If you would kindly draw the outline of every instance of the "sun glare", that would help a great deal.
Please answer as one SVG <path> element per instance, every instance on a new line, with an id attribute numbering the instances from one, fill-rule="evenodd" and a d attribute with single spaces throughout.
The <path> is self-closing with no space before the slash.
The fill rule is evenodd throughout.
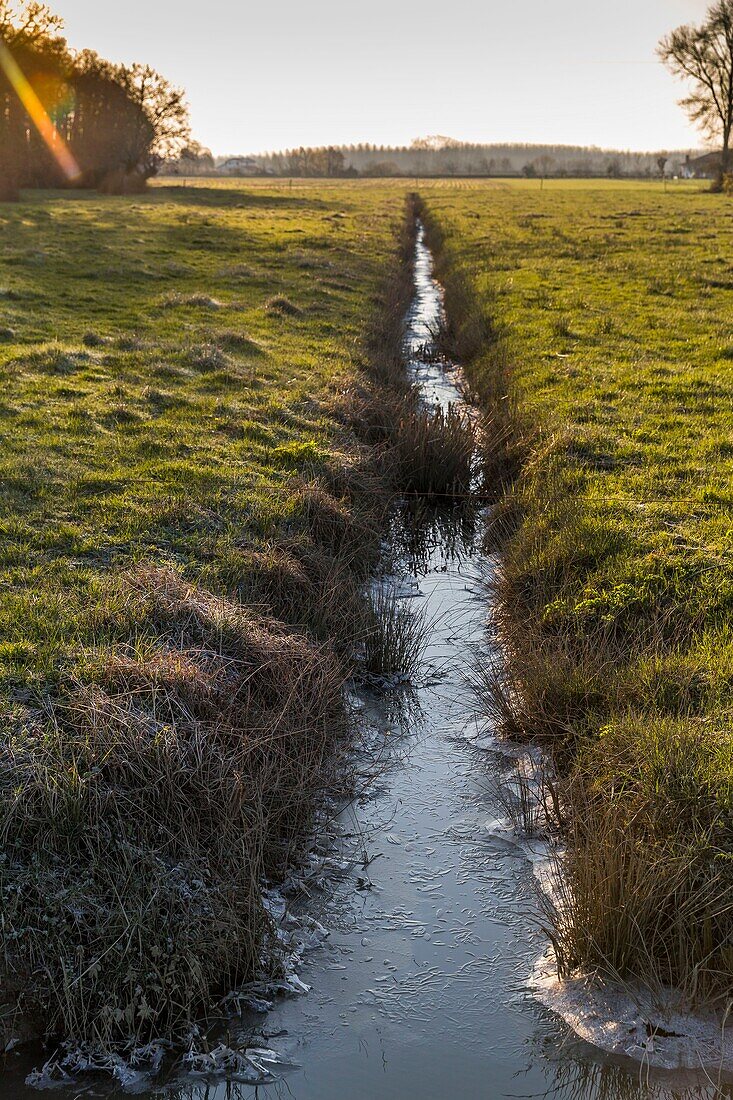
<path id="1" fill-rule="evenodd" d="M 0 67 L 14 89 L 27 113 L 67 179 L 71 181 L 79 177 L 80 171 L 76 161 L 33 88 L 25 76 L 5 43 L 0 40 Z"/>

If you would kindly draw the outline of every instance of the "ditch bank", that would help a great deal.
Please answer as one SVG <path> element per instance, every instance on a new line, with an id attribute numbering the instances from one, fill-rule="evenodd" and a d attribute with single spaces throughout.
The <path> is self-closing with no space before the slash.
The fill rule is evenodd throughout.
<path id="1" fill-rule="evenodd" d="M 292 880 L 279 909 L 282 929 L 314 920 L 319 934 L 300 954 L 299 978 L 309 992 L 273 1003 L 260 1014 L 245 1011 L 232 1033 L 237 1043 L 270 1050 L 259 1081 L 260 1094 L 324 1100 L 343 1096 L 443 1098 L 459 1088 L 467 1096 L 552 1095 L 563 1097 L 712 1097 L 719 1094 L 716 1082 L 684 1069 L 653 1068 L 655 1042 L 643 1026 L 634 1050 L 629 1042 L 604 1052 L 599 1029 L 567 1027 L 561 1004 L 544 996 L 534 968 L 548 947 L 536 885 L 547 876 L 553 849 L 542 836 L 542 812 L 535 812 L 536 837 L 524 830 L 542 764 L 536 751 L 504 739 L 485 718 L 481 700 L 469 683 L 476 669 L 502 657 L 487 614 L 487 587 L 490 591 L 500 560 L 485 548 L 493 513 L 478 498 L 440 507 L 409 496 L 394 513 L 385 571 L 374 584 L 379 592 L 389 591 L 421 628 L 423 642 L 408 684 L 394 690 L 362 685 L 354 697 L 362 728 L 357 760 L 364 792 L 325 826 L 312 850 L 308 876 Z M 408 317 L 405 356 L 424 403 L 464 407 L 464 383 L 459 367 L 438 354 L 436 342 L 444 320 L 443 293 L 433 276 L 433 259 L 420 224 L 415 245 L 415 295 Z M 235 1082 L 247 1079 L 230 1068 L 227 1082 L 217 1085 L 218 1066 L 198 1064 L 199 1086 L 187 1074 L 169 1083 L 196 1097 L 229 1097 Z"/>
<path id="2" fill-rule="evenodd" d="M 692 1071 L 706 1087 L 728 1094 L 733 1068 L 733 1037 L 726 975 L 731 907 L 724 806 L 706 786 L 704 755 L 720 752 L 714 729 L 708 746 L 695 725 L 649 719 L 650 751 L 645 751 L 643 725 L 625 702 L 626 738 L 611 727 L 625 725 L 613 700 L 615 668 L 640 659 L 663 664 L 669 655 L 645 622 L 640 623 L 639 640 L 622 653 L 611 628 L 585 638 L 558 627 L 547 612 L 553 578 L 566 596 L 598 548 L 583 546 L 579 494 L 583 479 L 571 462 L 563 468 L 563 447 L 573 448 L 562 432 L 528 414 L 514 374 L 512 337 L 493 316 L 489 290 L 479 297 L 456 244 L 430 212 L 423 209 L 428 242 L 437 258 L 438 277 L 445 283 L 449 324 L 442 345 L 465 362 L 471 391 L 485 412 L 492 436 L 487 466 L 493 473 L 494 502 L 484 544 L 500 551 L 491 581 L 492 617 L 501 643 L 501 656 L 487 654 L 476 679 L 485 712 L 503 737 L 517 744 L 541 745 L 548 763 L 540 767 L 541 807 L 549 807 L 548 827 L 557 844 L 550 864 L 541 875 L 541 908 L 552 946 L 536 964 L 531 982 L 536 995 L 583 1039 L 611 1055 L 677 1074 L 680 1086 Z M 652 789 L 655 766 L 661 781 Z M 630 749 L 629 732 L 640 749 Z"/>
<path id="3" fill-rule="evenodd" d="M 520 1077 L 522 1094 L 586 1097 L 715 1096 L 717 1086 L 691 1073 L 650 1069 L 654 1045 L 643 1034 L 637 1051 L 615 1049 L 607 1057 L 564 1025 L 560 1004 L 543 1007 L 532 984 L 533 967 L 548 945 L 537 900 L 537 884 L 552 854 L 544 838 L 529 839 L 517 824 L 526 819 L 527 777 L 538 774 L 536 753 L 499 737 L 469 683 L 476 668 L 501 659 L 500 647 L 487 619 L 487 596 L 500 561 L 485 548 L 493 514 L 476 500 L 436 508 L 415 487 L 393 516 L 385 571 L 375 582 L 376 591 L 390 593 L 390 606 L 404 609 L 421 639 L 408 684 L 389 683 L 388 663 L 375 658 L 352 699 L 362 736 L 354 758 L 364 791 L 343 810 L 325 809 L 308 861 L 267 903 L 297 970 L 289 988 L 251 987 L 239 991 L 240 1015 L 155 1091 L 190 1097 L 248 1096 L 253 1084 L 261 1095 L 329 1099 L 343 1096 L 443 1098 L 459 1087 L 466 1096 L 515 1095 Z M 436 339 L 444 319 L 442 290 L 434 279 L 432 258 L 420 225 L 415 246 L 415 295 L 408 317 L 405 356 L 424 403 L 464 409 L 464 382 L 458 367 L 437 354 Z M 373 430 L 416 433 L 413 411 L 406 407 L 400 425 L 372 425 Z M 630 1054 L 648 1062 L 643 1081 Z M 140 1092 L 141 1079 L 126 1082 Z M 11 1086 L 9 1096 L 27 1095 Z"/>

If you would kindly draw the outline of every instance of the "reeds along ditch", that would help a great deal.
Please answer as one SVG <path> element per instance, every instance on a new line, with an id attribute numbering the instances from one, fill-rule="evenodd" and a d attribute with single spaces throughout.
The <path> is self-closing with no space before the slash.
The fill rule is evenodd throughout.
<path id="1" fill-rule="evenodd" d="M 567 975 L 580 965 L 618 976 L 639 975 L 656 987 L 673 986 L 680 989 L 691 1005 L 708 1004 L 728 1013 L 730 1006 L 733 951 L 731 944 L 731 821 L 724 799 L 731 799 L 720 778 L 730 764 L 730 736 L 690 720 L 629 717 L 615 719 L 598 743 L 585 747 L 562 791 L 568 810 L 569 855 L 558 879 L 559 895 L 546 907 L 561 975 Z"/>
<path id="2" fill-rule="evenodd" d="M 478 475 L 482 453 L 480 447 L 481 425 L 475 416 L 462 409 L 433 407 L 424 402 L 406 369 L 404 342 L 405 319 L 414 291 L 413 265 L 418 219 L 424 210 L 419 196 L 413 194 L 407 197 L 405 218 L 399 245 L 401 264 L 391 272 L 380 293 L 366 345 L 366 356 L 360 378 L 341 398 L 340 411 L 345 421 L 364 443 L 373 448 L 373 460 L 394 494 L 443 497 L 468 495 Z"/>
<path id="3" fill-rule="evenodd" d="M 422 657 L 431 633 L 432 625 L 421 612 L 388 588 L 376 587 L 368 604 L 364 642 L 363 672 L 368 681 L 379 683 L 395 678 L 405 681 L 412 679 L 420 667 Z"/>
<path id="4" fill-rule="evenodd" d="M 2 726 L 0 789 L 0 888 L 3 897 L 2 1036 L 30 1035 L 117 1051 L 160 1037 L 181 1041 L 235 987 L 277 958 L 269 949 L 271 928 L 261 899 L 261 886 L 296 858 L 323 792 L 345 781 L 341 752 L 350 728 L 343 690 L 359 646 L 381 626 L 365 594 L 371 569 L 377 561 L 393 487 L 379 451 L 345 427 L 336 458 L 311 481 L 292 482 L 290 519 L 263 539 L 212 535 L 209 555 L 186 570 L 144 562 L 109 581 L 104 601 L 95 605 L 91 644 L 73 654 L 46 690 L 20 699 Z M 376 301 L 361 363 L 362 393 L 388 375 L 399 389 L 402 323 L 411 295 L 411 220 L 408 216 Z"/>
<path id="5" fill-rule="evenodd" d="M 730 721 L 731 670 L 714 641 L 726 614 L 726 583 L 721 570 L 701 569 L 694 561 L 637 548 L 637 534 L 606 507 L 585 497 L 581 444 L 571 430 L 529 418 L 512 371 L 511 335 L 500 330 L 491 317 L 491 298 L 480 298 L 454 243 L 428 209 L 421 212 L 445 291 L 449 325 L 445 338 L 459 357 L 488 420 L 484 434 L 486 482 L 496 497 L 487 537 L 501 551 L 494 586 L 495 622 L 504 660 L 481 663 L 475 678 L 488 712 L 506 736 L 542 740 L 554 762 L 557 808 L 568 846 L 560 871 L 555 902 L 545 902 L 547 923 L 562 976 L 579 969 L 679 988 L 691 1003 L 726 1008 L 733 983 L 733 779 L 733 734 Z"/>

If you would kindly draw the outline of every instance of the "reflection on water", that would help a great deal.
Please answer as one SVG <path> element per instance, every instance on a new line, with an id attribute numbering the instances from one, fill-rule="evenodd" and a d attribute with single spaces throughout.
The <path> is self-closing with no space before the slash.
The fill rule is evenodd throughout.
<path id="1" fill-rule="evenodd" d="M 394 510 L 389 530 L 391 549 L 403 569 L 407 569 L 413 575 L 419 575 L 427 572 L 433 567 L 436 554 L 446 561 L 458 561 L 471 555 L 478 542 L 479 526 L 483 531 L 483 515 L 479 506 L 469 502 L 459 505 L 436 505 L 419 498 L 400 503 Z"/>
<path id="2" fill-rule="evenodd" d="M 275 1082 L 255 1088 L 230 1081 L 171 1080 L 153 1093 L 188 1100 L 275 1100 L 342 1100 L 525 1097 L 552 1097 L 561 1100 L 688 1100 L 725 1095 L 706 1082 L 655 1074 L 602 1057 L 569 1034 L 563 1023 L 532 1000 L 526 981 L 546 942 L 538 926 L 533 861 L 542 856 L 541 846 L 514 835 L 505 809 L 516 762 L 487 730 L 465 679 L 477 650 L 486 653 L 493 644 L 487 629 L 486 580 L 495 564 L 480 551 L 485 517 L 478 510 L 432 509 L 410 503 L 394 517 L 394 542 L 408 576 L 398 586 L 405 599 L 419 600 L 434 628 L 423 671 L 414 690 L 381 698 L 364 695 L 360 702 L 367 730 L 360 764 L 374 775 L 366 793 L 340 815 L 340 873 L 310 888 L 294 904 L 329 928 L 329 940 L 306 957 L 300 977 L 312 987 L 309 995 L 277 1003 L 270 1013 L 235 1022 L 228 1042 L 271 1046 L 282 1058 Z M 413 368 L 430 399 L 460 401 L 452 374 L 431 355 L 415 363 L 415 350 L 439 326 L 443 302 L 421 232 L 417 247 L 417 291 L 407 343 Z M 17 1098 L 31 1094 L 21 1086 L 5 1094 Z"/>

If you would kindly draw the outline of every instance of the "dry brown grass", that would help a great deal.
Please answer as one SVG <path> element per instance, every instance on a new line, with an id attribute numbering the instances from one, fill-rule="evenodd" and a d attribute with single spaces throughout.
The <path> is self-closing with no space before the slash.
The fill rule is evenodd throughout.
<path id="1" fill-rule="evenodd" d="M 89 681 L 65 683 L 61 697 L 47 713 L 19 714 L 3 745 L 0 835 L 6 858 L 1 871 L 7 917 L 19 931 L 5 957 L 6 971 L 23 990 L 18 1008 L 45 1032 L 110 1044 L 165 1034 L 181 1035 L 200 1013 L 205 1013 L 225 986 L 250 976 L 257 968 L 268 930 L 259 892 L 263 875 L 278 873 L 293 856 L 319 792 L 328 781 L 328 767 L 346 723 L 341 691 L 343 667 L 329 649 L 190 583 L 171 570 L 144 567 L 124 577 L 124 610 L 147 634 L 89 660 Z"/>
<path id="2" fill-rule="evenodd" d="M 733 972 L 733 870 L 729 856 L 732 830 L 729 809 L 733 795 L 725 778 L 733 751 L 730 730 L 676 720 L 651 722 L 648 717 L 631 715 L 605 730 L 600 741 L 582 752 L 561 792 L 566 810 L 568 854 L 557 880 L 559 895 L 546 907 L 560 974 L 569 976 L 578 966 L 625 978 L 640 977 L 658 987 L 675 986 L 692 1002 L 728 1008 Z"/>
<path id="3" fill-rule="evenodd" d="M 321 641 L 329 641 L 347 660 L 353 651 L 364 604 L 361 580 L 345 561 L 317 547 L 307 539 L 295 536 L 289 540 L 265 546 L 232 547 L 217 566 L 216 575 L 243 604 L 305 631 Z"/>
<path id="4" fill-rule="evenodd" d="M 447 496 L 451 495 L 462 496 L 470 492 L 475 470 L 478 450 L 478 431 L 475 419 L 464 409 L 451 406 L 447 409 L 426 407 L 406 400 L 401 405 L 393 433 L 385 451 L 386 462 L 394 468 L 401 490 L 410 494 Z"/>

